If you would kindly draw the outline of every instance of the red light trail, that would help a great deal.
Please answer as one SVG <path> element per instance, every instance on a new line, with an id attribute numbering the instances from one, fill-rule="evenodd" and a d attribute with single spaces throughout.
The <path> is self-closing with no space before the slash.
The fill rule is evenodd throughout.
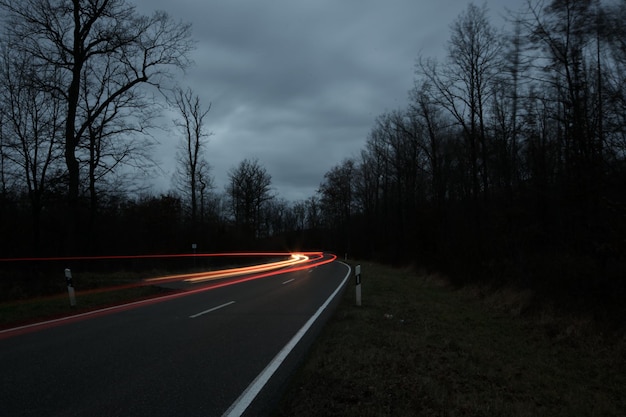
<path id="1" fill-rule="evenodd" d="M 293 254 L 290 252 L 234 252 L 230 253 L 199 253 L 195 254 L 191 253 L 177 254 L 162 254 L 140 255 L 116 255 L 94 256 L 51 257 L 34 257 L 12 258 L 0 258 L 0 262 L 38 261 L 59 261 L 82 260 L 88 260 L 143 259 L 161 259 L 184 258 L 224 257 L 260 257 L 289 256 Z M 322 254 L 322 252 L 304 252 L 305 255 L 315 255 Z"/>
<path id="2" fill-rule="evenodd" d="M 74 260 L 121 259 L 138 258 L 210 256 L 264 257 L 289 256 L 287 260 L 264 263 L 251 266 L 198 273 L 182 274 L 146 279 L 137 283 L 109 288 L 97 291 L 110 291 L 124 288 L 160 284 L 178 281 L 182 281 L 190 285 L 181 291 L 175 293 L 104 308 L 99 310 L 87 311 L 65 317 L 3 330 L 0 330 L 0 340 L 9 337 L 84 319 L 126 310 L 192 294 L 281 274 L 309 269 L 330 263 L 337 259 L 336 255 L 314 252 L 292 253 L 283 252 L 261 253 L 245 253 L 210 254 L 157 255 L 86 257 L 60 258 L 27 258 L 11 259 L 15 261 Z M 77 298 L 83 292 L 78 291 Z M 0 261 L 8 261 L 8 259 L 0 259 Z M 205 285 L 194 285 L 204 283 Z"/>
<path id="3" fill-rule="evenodd" d="M 143 282 L 152 283 L 178 281 L 182 280 L 188 283 L 199 283 L 219 279 L 271 271 L 288 267 L 292 267 L 296 265 L 308 262 L 311 256 L 304 254 L 291 254 L 290 260 L 280 261 L 261 264 L 251 266 L 227 269 L 215 271 L 186 274 L 181 274 L 156 278 L 147 279 Z"/>

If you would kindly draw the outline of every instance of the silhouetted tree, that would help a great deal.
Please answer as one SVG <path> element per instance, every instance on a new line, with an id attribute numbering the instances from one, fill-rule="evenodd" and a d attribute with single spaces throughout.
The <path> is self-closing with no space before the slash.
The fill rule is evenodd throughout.
<path id="1" fill-rule="evenodd" d="M 37 73 L 56 73 L 55 77 L 41 80 L 43 89 L 54 93 L 55 97 L 63 101 L 63 118 L 65 122 L 63 140 L 65 161 L 68 175 L 68 218 L 71 236 L 75 237 L 80 223 L 79 199 L 81 183 L 79 151 L 90 127 L 109 108 L 110 104 L 122 96 L 126 97 L 142 84 L 160 85 L 171 69 L 186 67 L 188 63 L 188 54 L 192 48 L 189 25 L 175 22 L 164 12 L 157 12 L 149 17 L 139 15 L 125 0 L 93 0 L 81 1 L 55 0 L 0 0 L 5 25 L 15 43 L 11 46 L 19 49 L 29 56 Z M 85 81 L 106 73 L 109 78 L 106 94 L 102 96 L 98 106 L 87 112 L 81 106 L 81 90 Z"/>
<path id="2" fill-rule="evenodd" d="M 90 120 L 84 134 L 85 138 L 76 149 L 77 156 L 81 163 L 81 175 L 86 175 L 89 204 L 88 240 L 93 250 L 98 241 L 98 213 L 100 209 L 100 200 L 106 200 L 108 194 L 118 194 L 124 190 L 132 191 L 133 173 L 141 174 L 146 172 L 154 165 L 150 153 L 154 143 L 148 133 L 156 118 L 159 106 L 142 89 L 131 89 L 120 95 L 113 95 L 114 91 L 119 88 L 120 75 L 117 71 L 114 57 L 107 56 L 106 61 L 90 62 L 86 63 L 80 91 L 79 108 L 86 120 Z"/>
<path id="3" fill-rule="evenodd" d="M 437 102 L 453 116 L 461 128 L 466 145 L 472 188 L 472 194 L 475 198 L 481 195 L 487 196 L 489 187 L 488 148 L 489 148 L 486 121 L 488 102 L 493 94 L 494 80 L 500 67 L 501 46 L 498 40 L 498 35 L 487 19 L 487 10 L 485 5 L 481 9 L 470 2 L 465 12 L 461 13 L 452 26 L 452 32 L 448 47 L 448 60 L 445 66 L 439 67 L 435 61 L 420 59 L 417 72 L 427 79 L 437 93 Z"/>
<path id="4" fill-rule="evenodd" d="M 205 151 L 207 140 L 211 133 L 206 132 L 205 119 L 211 108 L 211 103 L 206 109 L 202 107 L 199 97 L 194 94 L 189 87 L 188 90 L 176 89 L 174 99 L 174 105 L 182 118 L 174 122 L 183 138 L 182 139 L 178 155 L 178 163 L 174 181 L 178 189 L 189 202 L 191 224 L 193 228 L 196 224 L 198 219 L 198 206 L 200 206 L 200 220 L 204 220 L 204 216 L 206 208 L 205 203 L 210 191 L 213 187 L 213 180 L 210 174 L 210 167 L 205 156 Z"/>
<path id="5" fill-rule="evenodd" d="M 246 238 L 253 239 L 260 237 L 261 227 L 261 216 L 264 205 L 269 201 L 273 199 L 271 192 L 271 177 L 264 167 L 262 167 L 256 159 L 252 160 L 244 159 L 237 167 L 232 169 L 228 174 L 229 180 L 226 190 L 230 204 L 230 209 L 236 228 L 243 233 Z"/>
<path id="6" fill-rule="evenodd" d="M 50 183 L 59 182 L 63 173 L 58 164 L 62 156 L 62 115 L 61 102 L 55 99 L 50 93 L 40 89 L 36 79 L 42 75 L 35 74 L 31 57 L 22 51 L 11 48 L 11 39 L 2 46 L 0 61 L 0 106 L 4 109 L 2 127 L 2 185 L 5 192 L 10 171 L 15 179 L 20 178 L 19 187 L 26 190 L 29 202 L 32 234 L 31 247 L 35 254 L 39 252 L 41 232 L 41 215 Z M 49 77 L 54 77 L 57 73 L 51 73 Z"/>
<path id="7" fill-rule="evenodd" d="M 349 229 L 352 212 L 354 204 L 354 175 L 355 165 L 353 159 L 346 159 L 342 162 L 334 167 L 324 175 L 324 180 L 320 185 L 318 191 L 320 202 L 320 211 L 322 222 L 327 229 L 331 230 L 334 235 L 334 240 L 333 244 L 335 250 L 348 251 L 351 249 L 350 244 Z"/>

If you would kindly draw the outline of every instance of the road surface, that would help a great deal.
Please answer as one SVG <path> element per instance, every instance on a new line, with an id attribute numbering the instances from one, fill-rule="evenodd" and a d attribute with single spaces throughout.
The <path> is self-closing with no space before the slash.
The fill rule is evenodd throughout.
<path id="1" fill-rule="evenodd" d="M 280 274 L 166 299 L 160 302 L 139 304 L 81 318 L 17 331 L 0 332 L 0 416 L 206 416 L 267 414 L 290 373 L 332 308 L 350 273 L 350 267 L 338 261 L 308 269 Z"/>

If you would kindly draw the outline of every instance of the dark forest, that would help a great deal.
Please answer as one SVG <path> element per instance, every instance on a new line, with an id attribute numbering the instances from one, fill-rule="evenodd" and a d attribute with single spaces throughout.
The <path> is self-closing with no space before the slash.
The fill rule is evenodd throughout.
<path id="1" fill-rule="evenodd" d="M 0 62 L 0 257 L 188 253 L 194 243 L 202 253 L 236 250 L 322 250 L 399 265 L 411 265 L 444 272 L 455 282 L 530 288 L 538 295 L 576 309 L 604 306 L 607 317 L 622 314 L 626 287 L 626 109 L 626 3 L 594 0 L 531 2 L 524 10 L 509 14 L 505 31 L 492 26 L 486 8 L 471 4 L 452 22 L 444 60 L 416 55 L 414 85 L 408 87 L 409 106 L 379 114 L 358 157 L 348 157 L 321 177 L 318 192 L 306 200 L 291 202 L 272 194 L 271 178 L 258 160 L 243 160 L 229 172 L 228 187 L 217 191 L 211 183 L 204 117 L 209 110 L 190 90 L 172 89 L 168 102 L 182 117 L 177 121 L 183 144 L 174 188 L 161 195 L 140 187 L 131 172 L 149 172 L 150 158 L 144 135 L 154 118 L 156 94 L 176 70 L 186 67 L 192 47 L 188 27 L 179 25 L 164 14 L 142 17 L 123 1 L 112 1 L 106 12 L 80 4 L 82 20 L 43 18 L 62 11 L 44 9 L 49 2 L 0 0 L 4 23 Z M 64 34 L 78 27 L 81 38 L 71 43 Z"/>

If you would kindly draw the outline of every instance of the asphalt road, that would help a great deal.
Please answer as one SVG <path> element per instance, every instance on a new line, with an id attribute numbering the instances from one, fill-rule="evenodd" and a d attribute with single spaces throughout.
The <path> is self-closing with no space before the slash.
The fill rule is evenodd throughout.
<path id="1" fill-rule="evenodd" d="M 286 273 L 199 292 L 154 303 L 141 304 L 52 326 L 44 326 L 22 334 L 4 334 L 0 342 L 0 416 L 221 416 L 229 410 L 234 415 L 264 415 L 271 409 L 286 380 L 334 306 L 334 302 L 321 309 L 351 273 L 349 267 L 338 261 L 306 270 Z"/>

